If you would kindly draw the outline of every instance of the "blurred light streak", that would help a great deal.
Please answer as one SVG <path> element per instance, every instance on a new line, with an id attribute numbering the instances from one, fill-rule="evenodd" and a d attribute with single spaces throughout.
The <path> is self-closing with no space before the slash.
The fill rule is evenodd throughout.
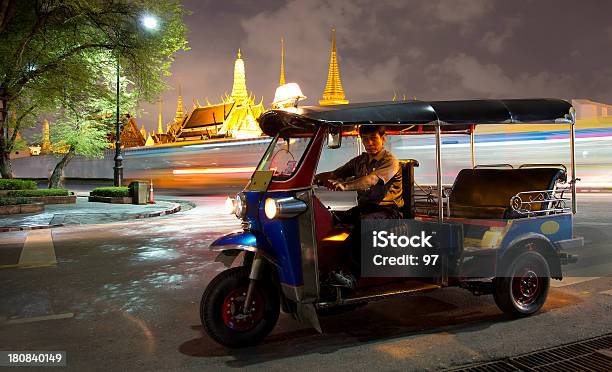
<path id="1" fill-rule="evenodd" d="M 174 175 L 205 174 L 216 174 L 239 173 L 251 173 L 255 171 L 255 167 L 220 167 L 216 168 L 200 168 L 178 169 L 174 169 L 173 172 Z"/>

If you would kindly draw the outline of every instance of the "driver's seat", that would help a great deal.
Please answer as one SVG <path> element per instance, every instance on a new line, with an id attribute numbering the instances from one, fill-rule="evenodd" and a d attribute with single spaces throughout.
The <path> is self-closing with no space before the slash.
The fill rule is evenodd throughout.
<path id="1" fill-rule="evenodd" d="M 414 187 L 415 184 L 414 179 L 414 168 L 419 166 L 419 162 L 414 159 L 403 159 L 399 161 L 402 171 L 402 194 L 404 202 L 404 205 L 401 210 L 405 219 L 413 219 L 415 215 L 415 210 Z"/>

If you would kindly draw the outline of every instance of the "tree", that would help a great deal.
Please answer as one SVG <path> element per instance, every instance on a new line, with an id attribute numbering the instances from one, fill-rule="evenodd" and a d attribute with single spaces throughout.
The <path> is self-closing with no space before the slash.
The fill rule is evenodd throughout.
<path id="1" fill-rule="evenodd" d="M 80 89 L 76 87 L 64 90 L 65 94 L 58 103 L 60 109 L 53 117 L 54 124 L 50 129 L 50 134 L 52 146 L 51 151 L 62 156 L 60 161 L 56 165 L 49 179 L 49 188 L 63 187 L 63 177 L 64 169 L 71 160 L 77 155 L 92 158 L 98 158 L 103 157 L 103 151 L 109 147 L 108 136 L 115 126 L 116 100 L 116 66 L 112 56 L 101 53 L 95 53 L 91 58 L 95 59 L 95 63 L 89 63 L 91 70 L 88 76 L 99 77 L 92 80 L 87 89 Z M 137 104 L 137 95 L 133 89 L 129 89 L 133 84 L 123 76 L 120 80 L 120 101 L 123 112 L 135 112 Z M 124 115 L 120 120 L 125 123 L 128 115 Z"/>
<path id="2" fill-rule="evenodd" d="M 16 133 L 21 129 L 36 122 L 42 113 L 54 113 L 59 119 L 57 123 L 94 135 L 93 118 L 103 111 L 99 105 L 110 100 L 92 102 L 108 93 L 108 70 L 119 62 L 122 77 L 133 83 L 130 94 L 137 100 L 152 101 L 165 87 L 163 76 L 169 75 L 169 68 L 178 50 L 187 50 L 186 27 L 182 17 L 188 12 L 175 0 L 140 0 L 136 1 L 94 0 L 0 0 L 0 97 L 6 110 L 0 117 L 0 175 L 4 178 L 12 177 L 9 155 L 16 142 Z M 144 14 L 152 14 L 160 19 L 160 28 L 154 32 L 147 32 L 139 25 Z M 65 133 L 66 144 L 70 143 L 67 127 L 60 128 L 55 133 Z M 15 120 L 9 120 L 10 112 L 16 112 Z M 76 125 L 76 119 L 85 121 L 83 125 Z M 79 153 L 75 144 L 74 153 Z"/>

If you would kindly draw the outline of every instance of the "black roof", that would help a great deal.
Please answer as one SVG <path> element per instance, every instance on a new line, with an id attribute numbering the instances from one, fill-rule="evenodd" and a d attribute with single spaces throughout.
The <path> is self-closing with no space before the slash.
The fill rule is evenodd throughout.
<path id="1" fill-rule="evenodd" d="M 412 131 L 431 131 L 439 120 L 445 131 L 452 132 L 465 132 L 473 124 L 549 123 L 570 123 L 571 104 L 566 101 L 558 99 L 507 99 L 500 100 L 424 101 L 380 102 L 329 106 L 308 106 L 299 108 L 297 113 L 275 110 L 264 113 L 258 120 L 265 134 L 274 135 L 282 128 L 287 127 L 309 131 L 313 129 L 317 122 L 328 122 L 346 125 L 365 124 L 383 124 L 387 126 L 397 126 L 397 129 L 408 128 Z"/>

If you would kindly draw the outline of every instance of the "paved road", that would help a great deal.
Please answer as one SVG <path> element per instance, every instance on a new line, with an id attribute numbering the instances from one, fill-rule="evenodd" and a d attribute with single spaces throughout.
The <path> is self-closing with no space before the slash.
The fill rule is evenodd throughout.
<path id="1" fill-rule="evenodd" d="M 585 275 L 585 266 L 572 268 L 573 272 L 588 276 L 555 283 L 543 312 L 527 319 L 506 321 L 489 296 L 476 297 L 461 289 L 449 288 L 410 298 L 393 299 L 366 306 L 353 312 L 322 318 L 323 336 L 283 314 L 274 331 L 261 346 L 237 351 L 224 349 L 209 339 L 203 332 L 198 315 L 198 305 L 203 288 L 222 268 L 205 249 L 220 234 L 239 228 L 238 221 L 232 216 L 219 214 L 224 199 L 220 197 L 198 197 L 196 208 L 173 216 L 123 223 L 64 227 L 48 231 L 0 233 L 0 252 L 54 255 L 55 265 L 15 269 L 0 269 L 0 350 L 66 350 L 69 370 L 212 370 L 241 368 L 284 370 L 288 369 L 347 370 L 355 368 L 380 369 L 438 369 L 517 354 L 608 333 L 612 330 L 612 278 L 608 275 Z M 610 262 L 612 253 L 609 242 L 612 237 L 612 195 L 580 195 L 581 209 L 576 219 L 576 233 L 586 237 L 588 262 Z"/>

